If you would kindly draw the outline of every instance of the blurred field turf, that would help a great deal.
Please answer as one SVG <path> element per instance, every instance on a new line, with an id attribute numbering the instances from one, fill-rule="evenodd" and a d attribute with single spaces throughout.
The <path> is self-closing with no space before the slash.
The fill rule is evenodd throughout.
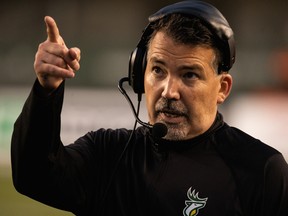
<path id="1" fill-rule="evenodd" d="M 57 216 L 73 216 L 74 214 L 56 209 L 40 203 L 18 193 L 14 188 L 12 182 L 11 174 L 11 170 L 9 166 L 5 166 L 1 165 L 0 168 L 0 216 Z"/>

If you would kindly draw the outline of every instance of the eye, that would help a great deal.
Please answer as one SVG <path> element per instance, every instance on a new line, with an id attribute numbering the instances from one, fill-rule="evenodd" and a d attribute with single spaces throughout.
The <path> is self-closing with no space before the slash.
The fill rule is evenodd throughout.
<path id="1" fill-rule="evenodd" d="M 183 78 L 188 79 L 195 79 L 199 78 L 198 74 L 193 72 L 186 72 L 185 74 L 184 72 Z"/>
<path id="2" fill-rule="evenodd" d="M 155 75 L 159 77 L 159 76 L 163 76 L 164 72 L 163 71 L 160 67 L 156 66 L 155 65 L 152 69 L 152 71 Z"/>

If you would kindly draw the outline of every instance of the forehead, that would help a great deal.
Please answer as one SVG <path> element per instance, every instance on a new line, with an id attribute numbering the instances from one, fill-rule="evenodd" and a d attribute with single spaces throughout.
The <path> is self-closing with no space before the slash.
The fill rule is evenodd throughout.
<path id="1" fill-rule="evenodd" d="M 177 42 L 171 37 L 164 32 L 160 31 L 155 34 L 153 38 L 152 37 L 148 46 L 148 51 L 147 60 L 162 58 L 169 58 L 175 61 L 180 60 L 196 60 L 201 61 L 210 65 L 214 65 L 216 57 L 215 50 L 210 47 L 206 45 L 197 45 L 185 44 Z"/>

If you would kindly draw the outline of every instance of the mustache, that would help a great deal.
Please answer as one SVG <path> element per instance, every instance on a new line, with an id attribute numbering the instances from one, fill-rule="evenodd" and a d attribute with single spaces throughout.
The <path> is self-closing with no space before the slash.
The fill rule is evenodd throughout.
<path id="1" fill-rule="evenodd" d="M 161 113 L 167 113 L 175 115 L 184 116 L 188 117 L 188 111 L 186 107 L 181 101 L 170 99 L 164 98 L 162 97 L 156 102 L 155 109 L 158 114 Z"/>

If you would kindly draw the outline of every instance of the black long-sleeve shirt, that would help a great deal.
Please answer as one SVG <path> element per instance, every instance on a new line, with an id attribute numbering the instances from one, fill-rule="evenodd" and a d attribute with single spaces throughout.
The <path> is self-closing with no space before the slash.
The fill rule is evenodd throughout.
<path id="1" fill-rule="evenodd" d="M 137 128 L 127 147 L 127 142 L 132 131 L 125 129 L 101 129 L 90 132 L 69 145 L 63 145 L 60 138 L 61 111 L 64 91 L 64 84 L 50 96 L 46 97 L 40 94 L 40 85 L 36 82 L 14 127 L 11 151 L 13 180 L 15 186 L 18 191 L 34 199 L 54 207 L 72 212 L 79 216 L 105 215 L 110 216 L 148 215 L 185 216 L 199 215 L 212 216 L 218 215 L 271 216 L 288 216 L 288 167 L 282 155 L 277 151 L 269 146 L 237 129 L 229 126 L 223 120 L 219 113 L 209 131 L 195 138 L 181 141 L 170 141 L 152 138 L 149 130 L 143 127 Z"/>

